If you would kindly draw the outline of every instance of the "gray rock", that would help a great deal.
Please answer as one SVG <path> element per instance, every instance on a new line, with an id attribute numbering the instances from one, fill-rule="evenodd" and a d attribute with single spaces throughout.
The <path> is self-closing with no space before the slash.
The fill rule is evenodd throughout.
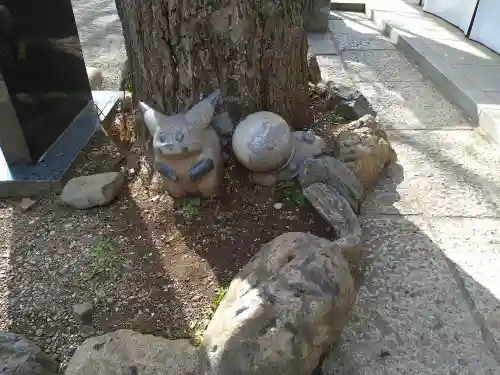
<path id="1" fill-rule="evenodd" d="M 366 115 L 376 116 L 376 114 L 367 98 L 360 92 L 356 89 L 341 85 L 337 85 L 331 81 L 327 81 L 322 87 L 324 90 L 326 109 L 335 111 L 338 115 L 350 120 L 356 120 Z"/>
<path id="2" fill-rule="evenodd" d="M 331 226 L 339 237 L 336 243 L 341 247 L 345 257 L 353 269 L 358 270 L 361 252 L 363 243 L 362 236 L 362 231 L 357 217 L 350 205 L 333 187 L 320 183 L 309 185 L 303 192 L 305 196 L 316 210 Z"/>
<path id="3" fill-rule="evenodd" d="M 262 247 L 259 251 L 233 280 L 225 297 L 216 311 L 205 332 L 202 348 L 204 352 L 199 374 L 208 375 L 228 375 L 273 374 L 302 375 L 310 374 L 317 365 L 321 355 L 330 345 L 336 342 L 345 323 L 355 298 L 355 291 L 352 277 L 347 264 L 338 245 L 310 234 L 300 233 L 285 233 Z"/>
<path id="4" fill-rule="evenodd" d="M 150 375 L 166 374 L 171 375 L 196 375 L 199 359 L 199 351 L 186 340 L 170 340 L 150 335 L 145 335 L 129 330 L 119 330 L 105 335 L 88 339 L 77 349 L 70 361 L 65 373 L 67 375 Z"/>
<path id="5" fill-rule="evenodd" d="M 73 311 L 82 321 L 87 322 L 91 320 L 92 319 L 93 307 L 94 309 L 92 302 L 87 301 L 87 302 L 82 303 L 73 305 Z"/>
<path id="6" fill-rule="evenodd" d="M 342 127 L 337 137 L 337 143 L 339 147 L 339 159 L 345 162 L 348 167 L 352 170 L 362 184 L 367 187 L 373 186 L 378 180 L 380 174 L 385 167 L 392 162 L 396 161 L 397 157 L 388 140 L 385 131 L 381 129 L 380 124 L 374 120 L 373 116 L 367 115 L 360 119 Z"/>
<path id="7" fill-rule="evenodd" d="M 317 59 L 315 55 L 313 54 L 308 53 L 307 60 L 308 58 L 308 81 L 314 84 L 318 83 L 322 80 L 321 73 Z"/>
<path id="8" fill-rule="evenodd" d="M 26 197 L 23 197 L 20 203 L 20 207 L 22 211 L 28 211 L 36 202 L 36 201 L 30 198 Z"/>
<path id="9" fill-rule="evenodd" d="M 277 178 L 275 174 L 267 173 L 252 172 L 250 175 L 251 181 L 257 184 L 265 186 L 270 186 L 276 183 L 277 182 Z"/>
<path id="10" fill-rule="evenodd" d="M 332 187 L 347 200 L 355 212 L 359 212 L 359 205 L 364 193 L 363 186 L 354 173 L 349 168 L 346 164 L 339 160 L 328 156 L 324 156 L 316 159 L 308 159 L 303 162 L 299 170 L 299 181 L 303 190 L 315 183 L 323 183 Z"/>
<path id="11" fill-rule="evenodd" d="M 228 112 L 224 112 L 214 116 L 210 124 L 212 128 L 216 131 L 219 137 L 229 137 L 233 134 L 234 130 L 234 125 L 229 116 Z"/>
<path id="12" fill-rule="evenodd" d="M 118 172 L 109 172 L 93 175 L 76 177 L 72 179 L 67 183 L 62 192 L 60 197 L 63 202 L 77 209 L 87 209 L 96 206 L 102 206 L 111 203 L 122 189 L 124 184 L 124 177 L 122 173 Z"/>
<path id="13" fill-rule="evenodd" d="M 297 131 L 293 133 L 295 147 L 295 151 L 292 158 L 285 167 L 282 166 L 279 170 L 266 173 L 261 173 L 255 172 L 251 174 L 251 179 L 260 185 L 269 186 L 273 184 L 277 181 L 282 181 L 295 179 L 297 177 L 301 164 L 307 159 L 320 156 L 327 150 L 327 146 L 324 140 L 310 131 Z"/>
<path id="14" fill-rule="evenodd" d="M 46 354 L 37 346 L 21 336 L 16 334 L 5 332 L 0 332 L 0 374 L 5 375 L 53 375 L 57 374 L 59 366 L 51 357 Z"/>
<path id="15" fill-rule="evenodd" d="M 103 73 L 100 69 L 93 67 L 87 67 L 86 69 L 91 89 L 93 90 L 97 90 L 101 89 L 104 79 Z"/>

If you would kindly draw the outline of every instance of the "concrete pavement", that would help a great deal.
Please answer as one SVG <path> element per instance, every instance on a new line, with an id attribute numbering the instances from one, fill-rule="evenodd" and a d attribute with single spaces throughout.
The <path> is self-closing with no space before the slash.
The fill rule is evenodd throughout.
<path id="1" fill-rule="evenodd" d="M 423 374 L 500 374 L 500 278 L 499 274 L 500 264 L 500 147 L 479 132 L 467 116 L 445 98 L 434 84 L 423 76 L 416 67 L 381 34 L 373 23 L 363 14 L 340 12 L 331 14 L 330 34 L 309 39 L 323 44 L 312 47 L 324 54 L 318 58 L 324 79 L 346 84 L 352 82 L 371 100 L 400 160 L 388 169 L 387 174 L 367 196 L 362 209 L 361 220 L 366 241 L 365 276 L 350 322 L 343 333 L 342 343 L 331 350 L 321 369 L 324 375 Z"/>

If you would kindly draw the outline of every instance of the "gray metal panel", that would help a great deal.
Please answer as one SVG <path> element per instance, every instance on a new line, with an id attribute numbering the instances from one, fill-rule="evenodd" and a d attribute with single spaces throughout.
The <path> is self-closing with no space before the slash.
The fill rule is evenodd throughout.
<path id="1" fill-rule="evenodd" d="M 461 29 L 465 33 L 467 32 L 471 22 L 477 1 L 478 0 L 434 0 L 430 1 L 426 1 L 423 7 L 424 11 L 434 14 L 440 17 Z"/>
<path id="2" fill-rule="evenodd" d="M 499 22 L 500 18 L 500 2 L 497 0 L 480 0 L 475 20 L 471 31 L 470 38 L 483 44 L 498 53 L 500 53 L 500 40 L 499 36 L 500 32 L 500 26 Z"/>

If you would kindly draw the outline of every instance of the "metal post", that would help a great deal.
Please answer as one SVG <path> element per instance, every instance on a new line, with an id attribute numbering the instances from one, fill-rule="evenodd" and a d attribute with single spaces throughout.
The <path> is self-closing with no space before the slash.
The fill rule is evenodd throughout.
<path id="1" fill-rule="evenodd" d="M 477 1 L 473 14 L 468 30 L 466 33 L 466 37 L 469 38 L 472 30 L 473 24 L 475 20 L 476 15 L 478 8 L 480 0 L 477 0 Z"/>

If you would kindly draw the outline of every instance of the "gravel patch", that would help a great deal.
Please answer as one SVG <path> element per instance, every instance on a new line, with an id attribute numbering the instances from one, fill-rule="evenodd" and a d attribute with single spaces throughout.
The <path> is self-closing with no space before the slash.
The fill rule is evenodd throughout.
<path id="1" fill-rule="evenodd" d="M 122 31 L 121 23 L 117 13 L 115 4 L 113 0 L 73 0 L 73 9 L 85 60 L 86 65 L 98 68 L 103 72 L 104 77 L 104 81 L 102 89 L 118 89 L 122 66 L 126 59 L 126 53 Z"/>

